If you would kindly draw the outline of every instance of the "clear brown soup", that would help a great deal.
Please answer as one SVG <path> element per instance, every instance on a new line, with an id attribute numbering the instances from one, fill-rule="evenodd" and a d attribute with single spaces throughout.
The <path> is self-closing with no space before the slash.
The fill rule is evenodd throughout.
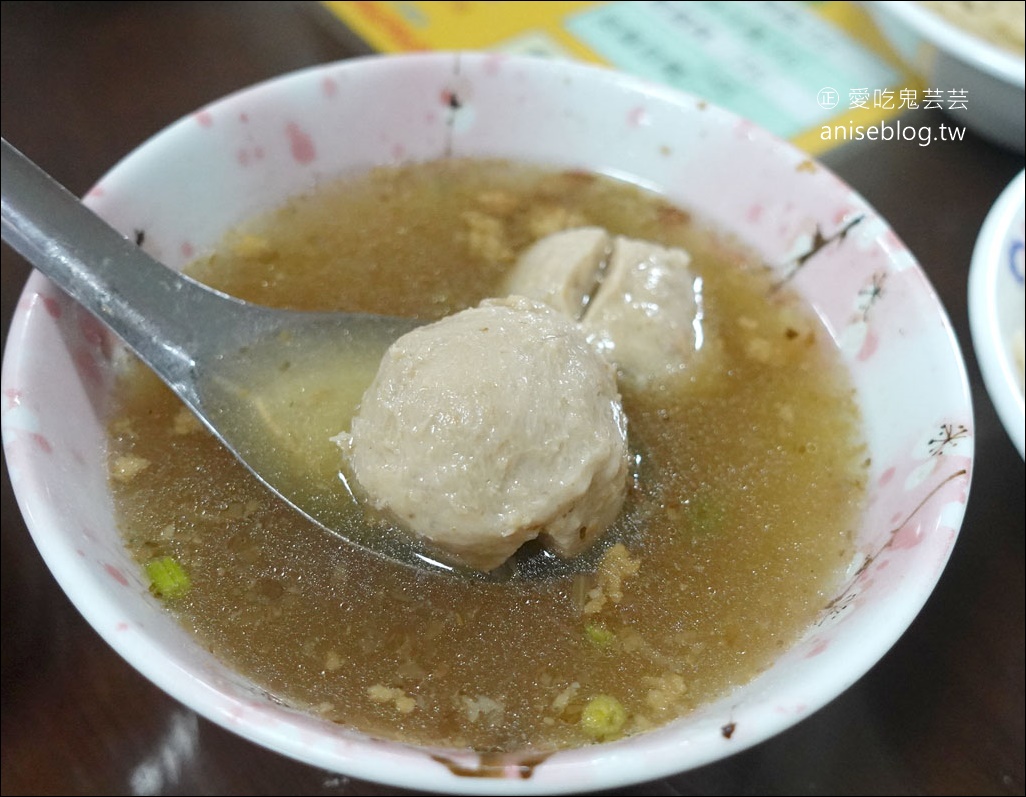
<path id="1" fill-rule="evenodd" d="M 470 582 L 393 565 L 344 546 L 276 501 L 195 422 L 166 388 L 141 366 L 127 371 L 110 433 L 112 484 L 125 542 L 140 564 L 171 555 L 191 577 L 191 589 L 167 606 L 213 652 L 277 698 L 370 734 L 412 742 L 494 751 L 559 749 L 643 731 L 671 720 L 754 678 L 817 619 L 853 556 L 853 527 L 865 490 L 864 452 L 855 397 L 836 350 L 814 313 L 787 290 L 775 290 L 770 270 L 654 194 L 605 177 L 489 162 L 447 161 L 378 171 L 325 187 L 230 235 L 213 255 L 191 265 L 189 273 L 222 290 L 255 302 L 306 309 L 335 309 L 438 318 L 497 294 L 515 255 L 536 238 L 564 227 L 596 223 L 616 233 L 687 247 L 703 283 L 707 336 L 716 343 L 717 367 L 645 392 L 622 387 L 635 466 L 624 517 L 598 551 L 606 557 L 591 571 L 541 579 Z M 588 723 L 588 705 L 623 707 L 622 726 Z M 339 416 L 329 435 L 348 427 L 348 418 Z"/>

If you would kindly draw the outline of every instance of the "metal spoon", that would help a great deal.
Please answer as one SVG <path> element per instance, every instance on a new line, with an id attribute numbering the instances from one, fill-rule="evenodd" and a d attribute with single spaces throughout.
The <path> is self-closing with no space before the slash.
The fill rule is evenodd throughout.
<path id="1" fill-rule="evenodd" d="M 289 400 L 268 401 L 260 397 L 267 383 L 292 381 L 292 375 L 323 369 L 326 352 L 341 374 L 351 365 L 368 383 L 383 353 L 395 339 L 423 321 L 365 314 L 300 312 L 253 305 L 209 288 L 157 262 L 111 227 L 5 140 L 2 140 L 2 239 L 74 299 L 110 327 L 180 398 L 262 483 L 311 520 L 350 543 L 406 565 L 424 567 L 425 565 L 481 577 L 480 573 L 447 562 L 439 553 L 398 532 L 391 533 L 358 520 L 359 511 L 335 472 L 329 485 L 295 478 L 290 459 L 280 444 L 296 410 Z M 288 369 L 290 380 L 281 380 L 281 372 Z"/>

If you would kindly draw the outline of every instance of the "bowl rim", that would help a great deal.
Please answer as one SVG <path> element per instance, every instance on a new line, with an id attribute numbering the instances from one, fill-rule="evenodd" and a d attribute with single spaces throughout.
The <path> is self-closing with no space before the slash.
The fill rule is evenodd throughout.
<path id="1" fill-rule="evenodd" d="M 806 714 L 797 718 L 774 715 L 772 707 L 755 702 L 769 733 L 755 733 L 755 739 L 739 733 L 733 740 L 727 754 L 693 739 L 681 739 L 672 729 L 663 733 L 658 729 L 634 738 L 652 739 L 656 750 L 665 753 L 691 748 L 693 760 L 682 770 L 671 754 L 653 760 L 621 754 L 632 739 L 602 745 L 600 756 L 603 783 L 581 785 L 557 783 L 555 778 L 539 780 L 462 778 L 457 780 L 441 776 L 424 781 L 421 767 L 412 772 L 403 772 L 398 759 L 394 771 L 383 772 L 390 762 L 361 762 L 356 754 L 333 758 L 321 749 L 312 754 L 297 742 L 286 744 L 279 736 L 273 745 L 257 731 L 246 733 L 230 717 L 227 721 L 222 707 L 210 705 L 205 712 L 186 696 L 212 690 L 193 677 L 178 680 L 170 673 L 140 665 L 138 654 L 127 660 L 169 694 L 216 723 L 257 743 L 310 764 L 327 767 L 345 758 L 347 774 L 407 788 L 443 788 L 450 793 L 487 794 L 566 793 L 589 788 L 607 788 L 640 783 L 655 777 L 668 776 L 728 757 L 777 734 L 801 720 Z M 594 78 L 600 71 L 611 89 L 639 91 L 658 100 L 703 102 L 691 95 L 587 64 L 546 62 L 533 59 L 534 68 L 565 70 Z M 879 660 L 880 653 L 870 644 L 848 650 L 851 664 L 841 679 L 832 679 L 828 685 L 805 685 L 809 713 L 826 705 L 862 676 Z M 428 54 L 374 55 L 304 68 L 248 86 L 206 105 L 209 109 L 226 99 L 284 81 L 322 75 L 324 69 L 354 66 L 370 61 L 403 59 L 408 60 L 450 58 L 453 53 L 437 52 Z M 915 590 L 915 601 L 905 601 L 884 624 L 888 648 L 893 645 L 923 607 L 935 584 L 935 579 Z M 971 412 L 965 364 L 946 312 L 928 280 L 923 289 L 929 293 L 931 309 L 943 317 L 946 341 L 957 361 L 961 403 Z M 584 774 L 590 758 L 596 755 L 590 747 L 558 752 L 557 756 L 569 769 Z M 794 146 L 753 125 L 749 133 L 771 143 L 774 153 L 799 153 Z M 103 601 L 80 609 L 105 639 L 121 653 L 121 648 L 110 629 L 103 630 L 93 620 Z M 54 552 L 55 545 L 41 546 L 48 549 L 47 563 L 61 559 L 64 569 L 81 567 L 78 561 L 69 551 Z M 11 335 L 4 356 L 4 384 L 10 384 L 8 369 L 19 364 L 7 355 L 17 348 L 12 345 L 19 336 Z M 388 741 L 389 749 L 399 751 L 391 758 L 402 759 L 406 750 L 415 750 L 423 758 L 425 748 Z M 26 512 L 26 521 L 34 538 L 45 537 L 33 528 L 47 522 L 47 513 L 31 517 Z M 837 180 L 863 208 L 872 210 L 870 204 L 841 180 Z M 113 171 L 152 141 L 152 137 L 140 144 L 107 172 Z M 47 282 L 38 272 L 31 275 L 26 292 Z M 715 112 L 731 120 L 744 121 L 730 112 L 716 107 Z M 495 56 L 483 53 L 461 53 L 465 56 L 488 59 Z M 361 736 L 361 741 L 374 745 L 379 744 L 373 737 Z M 176 125 L 172 122 L 154 136 L 163 135 Z M 19 332 L 25 333 L 26 319 L 21 317 Z M 960 514 L 954 523 L 955 537 L 961 522 Z M 954 544 L 945 547 L 945 563 Z M 913 260 L 924 281 L 927 276 Z M 802 152 L 803 163 L 810 159 Z"/>
<path id="2" fill-rule="evenodd" d="M 1014 225 L 1021 220 L 1026 209 L 1026 170 L 1021 170 L 1002 191 L 985 218 L 972 253 L 968 286 L 968 309 L 972 341 L 987 392 L 1003 426 L 1022 458 L 1026 459 L 1026 422 L 1024 393 L 1009 350 L 1009 340 L 998 305 L 1000 287 L 999 278 L 1005 262 L 1005 248 L 1015 231 Z"/>
<path id="3" fill-rule="evenodd" d="M 962 30 L 931 9 L 911 0 L 870 0 L 871 5 L 881 13 L 889 15 L 899 20 L 941 49 L 984 72 L 1022 89 L 1026 88 L 1026 73 L 1024 69 L 1024 59 L 1020 58 L 977 35 Z"/>

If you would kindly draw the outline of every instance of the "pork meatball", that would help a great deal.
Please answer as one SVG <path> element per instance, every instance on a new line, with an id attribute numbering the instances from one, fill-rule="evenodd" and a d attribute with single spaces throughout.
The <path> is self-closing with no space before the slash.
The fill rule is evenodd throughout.
<path id="1" fill-rule="evenodd" d="M 491 300 L 405 334 L 389 348 L 351 423 L 350 431 L 336 437 L 352 475 L 369 502 L 410 533 L 423 538 L 462 563 L 487 572 L 501 565 L 528 540 L 536 539 L 561 557 L 571 557 L 589 547 L 615 520 L 625 499 L 628 472 L 626 424 L 614 371 L 573 320 L 541 302 L 513 296 Z"/>

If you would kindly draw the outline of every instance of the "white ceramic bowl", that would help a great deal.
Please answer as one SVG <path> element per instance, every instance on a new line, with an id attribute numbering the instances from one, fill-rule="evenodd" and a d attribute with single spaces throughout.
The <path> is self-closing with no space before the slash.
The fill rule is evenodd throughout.
<path id="1" fill-rule="evenodd" d="M 922 607 L 947 563 L 963 517 L 971 477 L 974 427 L 964 365 L 948 319 L 917 262 L 880 217 L 835 175 L 753 125 L 697 99 L 608 70 L 562 62 L 473 54 L 437 53 L 360 59 L 300 71 L 227 97 L 172 125 L 137 149 L 100 180 L 86 202 L 126 235 L 145 228 L 147 250 L 176 268 L 213 245 L 226 229 L 323 179 L 352 168 L 445 156 L 496 156 L 601 171 L 654 187 L 756 249 L 768 263 L 784 268 L 811 248 L 820 235 L 836 238 L 794 274 L 792 284 L 812 302 L 836 341 L 857 388 L 871 454 L 870 502 L 857 532 L 857 552 L 847 582 L 801 639 L 755 681 L 669 726 L 624 740 L 556 753 L 525 775 L 513 755 L 489 778 L 460 776 L 431 756 L 440 752 L 474 771 L 480 764 L 477 755 L 383 742 L 277 704 L 198 645 L 149 594 L 144 576 L 123 548 L 114 523 L 103 454 L 116 344 L 39 274 L 31 276 L 17 307 L 3 366 L 3 439 L 14 489 L 38 548 L 67 594 L 104 639 L 155 684 L 203 716 L 261 745 L 328 770 L 408 788 L 471 794 L 549 794 L 601 789 L 658 778 L 711 762 L 761 742 L 816 711 L 861 677 L 896 641 Z"/>
<path id="2" fill-rule="evenodd" d="M 967 125 L 985 138 L 1022 153 L 1026 144 L 1026 64 L 1023 59 L 950 22 L 940 15 L 915 2 L 885 1 L 863 3 L 884 36 L 907 65 L 925 80 L 925 88 L 940 88 L 944 93 L 944 108 L 949 108 L 949 90 L 965 90 L 965 108 L 950 111 L 954 120 Z"/>
<path id="3" fill-rule="evenodd" d="M 1001 421 L 1021 456 L 1026 458 L 1026 423 L 1022 363 L 1022 344 L 1026 313 L 1026 294 L 1024 284 L 1024 226 L 1026 222 L 1026 172 L 1020 172 L 1001 194 L 986 218 L 973 252 L 968 287 L 968 307 L 972 340 L 986 388 Z"/>

